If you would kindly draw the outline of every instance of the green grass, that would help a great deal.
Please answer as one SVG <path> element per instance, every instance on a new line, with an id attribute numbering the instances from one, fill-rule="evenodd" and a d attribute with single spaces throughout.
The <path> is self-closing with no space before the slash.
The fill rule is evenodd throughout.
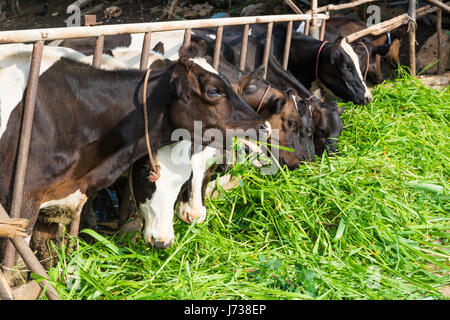
<path id="1" fill-rule="evenodd" d="M 140 237 L 134 242 L 132 234 L 120 238 L 116 236 L 104 238 L 90 231 L 99 241 L 91 246 L 76 239 L 79 249 L 71 254 L 61 252 L 58 266 L 49 270 L 49 276 L 63 299 L 448 299 L 438 290 L 450 285 L 449 269 L 449 185 L 450 89 L 436 90 L 429 89 L 400 69 L 396 82 L 385 82 L 374 89 L 372 103 L 366 106 L 347 104 L 343 119 L 345 127 L 339 143 L 340 154 L 333 158 L 323 157 L 292 172 L 286 170 L 272 176 L 261 176 L 254 167 L 240 165 L 232 170 L 241 181 L 241 185 L 229 192 L 223 191 L 218 199 L 207 199 L 208 218 L 200 225 L 187 225 L 174 218 L 176 238 L 174 245 L 166 251 L 147 247 Z M 68 288 L 65 281 L 70 273 L 75 275 L 72 286 Z"/>

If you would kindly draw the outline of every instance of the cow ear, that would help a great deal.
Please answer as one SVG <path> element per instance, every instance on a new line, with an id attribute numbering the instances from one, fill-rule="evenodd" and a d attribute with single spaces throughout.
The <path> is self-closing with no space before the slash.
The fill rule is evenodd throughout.
<path id="1" fill-rule="evenodd" d="M 373 51 L 372 50 L 372 55 L 375 56 L 377 54 L 381 55 L 379 56 L 384 56 L 389 52 L 390 46 L 388 45 L 383 45 L 375 47 Z"/>
<path id="2" fill-rule="evenodd" d="M 272 97 L 268 102 L 268 107 L 269 109 L 272 114 L 279 114 L 283 111 L 284 105 L 285 107 L 286 102 L 285 98 L 279 97 Z"/>
<path id="3" fill-rule="evenodd" d="M 159 42 L 158 42 L 152 50 L 153 51 L 162 55 L 164 55 L 165 51 L 164 45 L 161 41 Z"/>
<path id="4" fill-rule="evenodd" d="M 188 104 L 189 101 L 191 97 L 191 89 L 186 74 L 181 74 L 171 79 L 170 84 L 170 89 L 172 93 L 173 94 L 179 98 L 185 103 Z"/>
<path id="5" fill-rule="evenodd" d="M 242 77 L 238 80 L 239 86 L 242 91 L 249 88 L 247 87 L 251 84 L 255 85 L 254 84 L 256 83 L 262 81 L 264 73 L 264 66 L 262 65 L 253 71 Z"/>
<path id="6" fill-rule="evenodd" d="M 334 64 L 339 60 L 341 53 L 341 42 L 346 40 L 341 36 L 338 36 L 331 47 L 331 53 L 330 60 L 331 58 L 331 63 Z"/>

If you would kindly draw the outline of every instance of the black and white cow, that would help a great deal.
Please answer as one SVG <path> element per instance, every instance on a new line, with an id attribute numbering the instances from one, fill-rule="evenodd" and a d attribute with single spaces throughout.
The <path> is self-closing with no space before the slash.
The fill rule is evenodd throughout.
<path id="1" fill-rule="evenodd" d="M 44 51 L 35 111 L 22 208 L 22 217 L 30 219 L 27 232 L 30 233 L 34 225 L 40 208 L 63 205 L 69 203 L 74 205 L 79 213 L 87 197 L 112 183 L 133 163 L 146 154 L 142 94 L 145 71 L 133 70 L 102 70 L 71 59 L 79 60 L 83 55 L 67 48 L 45 47 Z M 204 128 L 216 128 L 225 134 L 226 129 L 261 129 L 265 132 L 270 132 L 264 120 L 251 109 L 234 91 L 228 82 L 210 67 L 189 48 L 181 52 L 179 60 L 164 68 L 153 70 L 148 81 L 147 90 L 150 141 L 152 148 L 156 150 L 172 143 L 171 134 L 174 129 L 183 128 L 194 134 L 194 120 L 202 121 Z M 6 211 L 10 209 L 20 127 L 23 110 L 23 93 L 26 88 L 32 46 L 22 45 L 2 45 L 0 49 L 1 110 L 0 143 L 0 200 Z M 219 89 L 222 95 L 215 94 Z"/>

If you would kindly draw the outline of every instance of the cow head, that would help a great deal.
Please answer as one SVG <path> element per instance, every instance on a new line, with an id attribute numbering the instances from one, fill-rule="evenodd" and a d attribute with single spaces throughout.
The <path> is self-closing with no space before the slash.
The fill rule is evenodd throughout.
<path id="1" fill-rule="evenodd" d="M 263 118 L 269 122 L 273 130 L 277 129 L 279 133 L 278 137 L 279 141 L 275 141 L 273 136 L 270 143 L 293 149 L 293 152 L 280 149 L 280 161 L 285 164 L 291 169 L 296 169 L 302 161 L 314 161 L 313 126 L 311 115 L 307 112 L 300 113 L 305 109 L 304 102 L 296 94 L 293 90 L 283 91 L 273 87 L 270 83 L 263 79 L 264 69 L 263 65 L 254 71 L 241 78 L 238 82 L 234 84 L 244 101 L 248 103 L 255 110 L 261 105 L 259 113 Z"/>
<path id="2" fill-rule="evenodd" d="M 335 153 L 337 150 L 336 144 L 338 138 L 343 130 L 343 123 L 339 116 L 346 109 L 343 107 L 338 108 L 335 102 L 322 102 L 317 99 L 317 100 L 312 101 L 309 107 L 314 121 L 314 142 L 316 154 L 320 156 L 326 150 L 330 154 Z"/>
<path id="3" fill-rule="evenodd" d="M 367 104 L 372 100 L 372 96 L 363 79 L 360 68 L 358 57 L 352 48 L 343 37 L 338 37 L 334 42 L 325 46 L 322 51 L 319 61 L 319 70 L 318 75 L 321 82 L 335 94 L 347 101 L 351 101 L 357 104 Z"/>
<path id="4" fill-rule="evenodd" d="M 389 45 L 385 44 L 379 46 L 375 46 L 372 42 L 365 38 L 364 38 L 352 43 L 352 47 L 359 58 L 360 70 L 363 75 L 367 72 L 367 80 L 375 84 L 381 83 L 383 81 L 383 77 L 381 71 L 380 58 L 385 56 L 389 50 Z"/>
<path id="5" fill-rule="evenodd" d="M 206 47 L 202 42 L 193 44 L 188 48 L 180 49 L 180 58 L 174 69 L 170 79 L 171 92 L 174 98 L 169 117 L 171 122 L 175 127 L 188 129 L 192 137 L 194 133 L 194 121 L 202 121 L 202 134 L 209 129 L 218 129 L 223 136 L 227 136 L 227 130 L 236 130 L 255 133 L 260 129 L 265 135 L 270 135 L 270 125 L 242 100 L 233 89 L 228 80 L 221 75 L 208 64 L 204 58 Z M 249 136 L 256 139 L 256 136 Z"/>

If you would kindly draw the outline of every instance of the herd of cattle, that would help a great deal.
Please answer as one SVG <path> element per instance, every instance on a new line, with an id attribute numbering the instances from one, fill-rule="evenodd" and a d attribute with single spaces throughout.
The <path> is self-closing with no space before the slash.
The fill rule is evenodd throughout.
<path id="1" fill-rule="evenodd" d="M 215 129 L 226 135 L 227 130 L 254 130 L 267 138 L 273 130 L 278 130 L 278 140 L 271 143 L 283 146 L 279 154 L 279 163 L 293 170 L 306 161 L 313 161 L 325 151 L 332 153 L 337 152 L 337 140 L 344 127 L 339 115 L 344 111 L 333 101 L 322 101 L 310 91 L 316 86 L 332 93 L 340 99 L 362 105 L 369 103 L 372 97 L 364 79 L 377 83 L 381 81 L 380 60 L 384 55 L 390 62 L 397 62 L 400 37 L 394 33 L 376 38 L 366 37 L 350 45 L 343 36 L 365 25 L 347 18 L 331 18 L 327 23 L 325 41 L 320 41 L 297 32 L 293 32 L 287 71 L 281 67 L 287 24 L 279 23 L 274 26 L 270 56 L 264 80 L 265 68 L 261 67 L 266 29 L 264 25 L 250 25 L 245 70 L 238 70 L 243 26 L 225 27 L 218 72 L 211 65 L 215 39 L 215 29 L 193 29 L 189 47 L 182 47 L 184 31 L 153 33 L 149 65 L 151 70 L 148 81 L 144 81 L 147 72 L 138 70 L 144 34 L 106 36 L 101 68 L 91 67 L 95 39 L 74 39 L 49 43 L 44 46 L 21 214 L 30 221 L 27 231 L 37 243 L 44 224 L 55 226 L 59 222 L 69 223 L 80 214 L 87 199 L 112 184 L 132 166 L 130 184 L 121 199 L 125 202 L 132 197 L 144 221 L 143 236 L 148 245 L 167 249 L 174 241 L 173 221 L 174 209 L 180 219 L 188 223 L 204 221 L 206 214 L 204 202 L 206 185 L 215 167 L 208 167 L 208 161 L 218 151 L 210 146 L 197 146 L 190 140 L 172 141 L 172 131 L 184 128 L 194 136 L 194 121 L 201 121 L 203 133 L 208 129 Z M 6 210 L 10 210 L 19 138 L 32 45 L 24 44 L 0 45 L 0 202 Z M 148 138 L 159 168 L 159 177 L 154 183 L 148 180 L 150 168 L 146 143 L 143 104 L 144 86 L 147 92 Z M 185 157 L 184 161 L 174 161 L 173 154 Z M 122 225 L 129 217 L 121 217 Z"/>

